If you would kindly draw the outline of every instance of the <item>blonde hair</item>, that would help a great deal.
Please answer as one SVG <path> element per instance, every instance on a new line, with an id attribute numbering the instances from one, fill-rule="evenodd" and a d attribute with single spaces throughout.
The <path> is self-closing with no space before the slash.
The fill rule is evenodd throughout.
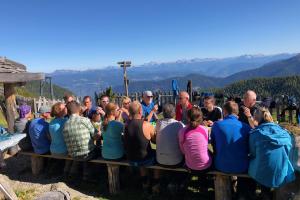
<path id="1" fill-rule="evenodd" d="M 126 100 L 127 101 L 131 102 L 131 99 L 129 97 L 125 96 L 123 96 L 122 99 L 122 106 Z"/>
<path id="2" fill-rule="evenodd" d="M 274 122 L 273 118 L 271 114 L 267 108 L 263 107 L 259 107 L 256 112 L 255 115 L 255 117 L 259 124 L 265 123 Z"/>

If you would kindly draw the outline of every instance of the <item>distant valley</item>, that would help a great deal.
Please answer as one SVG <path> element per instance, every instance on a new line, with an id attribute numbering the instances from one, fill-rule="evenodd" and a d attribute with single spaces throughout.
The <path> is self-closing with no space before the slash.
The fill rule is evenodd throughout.
<path id="1" fill-rule="evenodd" d="M 256 77 L 255 72 L 251 71 L 265 65 L 273 65 L 273 63 L 280 62 L 296 55 L 294 54 L 279 54 L 275 55 L 246 55 L 235 57 L 216 59 L 212 58 L 208 59 L 202 59 L 180 60 L 175 62 L 163 63 L 157 63 L 153 62 L 138 66 L 134 66 L 128 69 L 128 75 L 130 82 L 129 87 L 131 91 L 140 91 L 145 89 L 158 90 L 171 90 L 171 79 L 178 79 L 181 88 L 185 89 L 187 80 L 192 79 L 194 87 L 208 88 L 213 87 L 220 87 L 233 82 L 230 80 L 239 80 L 248 78 L 249 74 L 243 74 L 245 70 L 250 70 L 251 74 Z M 118 67 L 109 67 L 104 69 L 87 70 L 83 71 L 63 70 L 56 71 L 48 75 L 52 76 L 54 83 L 70 90 L 79 96 L 88 95 L 93 95 L 96 90 L 98 92 L 110 86 L 114 87 L 114 91 L 123 92 L 123 77 L 122 70 Z M 291 74 L 290 70 L 284 73 Z"/>

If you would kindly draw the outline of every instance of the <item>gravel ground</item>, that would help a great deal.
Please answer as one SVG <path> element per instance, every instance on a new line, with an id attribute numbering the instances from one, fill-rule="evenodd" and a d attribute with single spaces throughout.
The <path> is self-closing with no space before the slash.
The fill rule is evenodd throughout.
<path id="1" fill-rule="evenodd" d="M 43 174 L 39 176 L 33 176 L 31 172 L 30 159 L 31 158 L 27 156 L 17 155 L 13 157 L 6 156 L 5 163 L 6 161 L 7 167 L 1 171 L 0 178 L 6 180 L 15 192 L 20 200 L 29 200 L 33 199 L 46 192 L 56 189 L 63 190 L 69 192 L 71 199 L 78 200 L 92 199 L 96 199 L 90 194 L 86 194 L 70 187 L 59 178 L 58 177 L 54 178 L 50 178 Z"/>

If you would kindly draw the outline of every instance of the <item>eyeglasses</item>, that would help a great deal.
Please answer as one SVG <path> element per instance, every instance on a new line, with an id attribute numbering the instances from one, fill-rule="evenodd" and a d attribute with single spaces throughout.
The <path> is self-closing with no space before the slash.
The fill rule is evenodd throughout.
<path id="1" fill-rule="evenodd" d="M 153 98 L 153 96 L 147 96 L 147 98 Z"/>

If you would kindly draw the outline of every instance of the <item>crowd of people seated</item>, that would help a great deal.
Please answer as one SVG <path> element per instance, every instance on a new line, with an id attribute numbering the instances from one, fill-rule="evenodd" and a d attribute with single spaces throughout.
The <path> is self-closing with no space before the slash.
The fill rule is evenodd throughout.
<path id="1" fill-rule="evenodd" d="M 79 177 L 74 174 L 79 164 L 78 159 L 87 161 L 100 156 L 104 159 L 117 161 L 126 159 L 132 166 L 139 167 L 141 180 L 143 188 L 148 190 L 152 183 L 152 190 L 157 192 L 157 188 L 163 172 L 155 169 L 152 176 L 146 166 L 157 164 L 166 167 L 185 167 L 193 174 L 205 179 L 205 174 L 211 170 L 217 170 L 226 173 L 243 173 L 248 174 L 254 179 L 242 178 L 237 179 L 237 193 L 240 198 L 251 199 L 258 183 L 266 196 L 270 198 L 270 188 L 279 187 L 294 180 L 295 176 L 293 167 L 289 160 L 289 152 L 292 146 L 291 134 L 273 121 L 272 116 L 266 108 L 256 105 L 256 93 L 250 90 L 245 93 L 242 103 L 231 101 L 226 102 L 222 108 L 216 106 L 214 96 L 209 96 L 204 98 L 204 107 L 200 108 L 190 102 L 188 93 L 184 91 L 180 92 L 177 106 L 167 103 L 163 106 L 161 114 L 157 113 L 158 107 L 153 100 L 153 95 L 151 91 L 145 91 L 142 98 L 142 102 L 134 101 L 127 97 L 123 97 L 121 108 L 116 104 L 110 101 L 109 97 L 105 95 L 101 96 L 99 106 L 93 106 L 92 98 L 88 96 L 84 97 L 82 105 L 69 96 L 65 96 L 65 103 L 57 103 L 51 108 L 43 106 L 39 109 L 40 116 L 29 123 L 28 116 L 31 111 L 29 106 L 20 106 L 20 118 L 16 124 L 16 131 L 28 133 L 34 152 L 38 154 L 45 154 L 68 155 L 75 159 L 72 163 L 66 163 L 64 171 L 66 175 Z M 84 161 L 82 180 L 88 179 L 88 164 Z"/>

